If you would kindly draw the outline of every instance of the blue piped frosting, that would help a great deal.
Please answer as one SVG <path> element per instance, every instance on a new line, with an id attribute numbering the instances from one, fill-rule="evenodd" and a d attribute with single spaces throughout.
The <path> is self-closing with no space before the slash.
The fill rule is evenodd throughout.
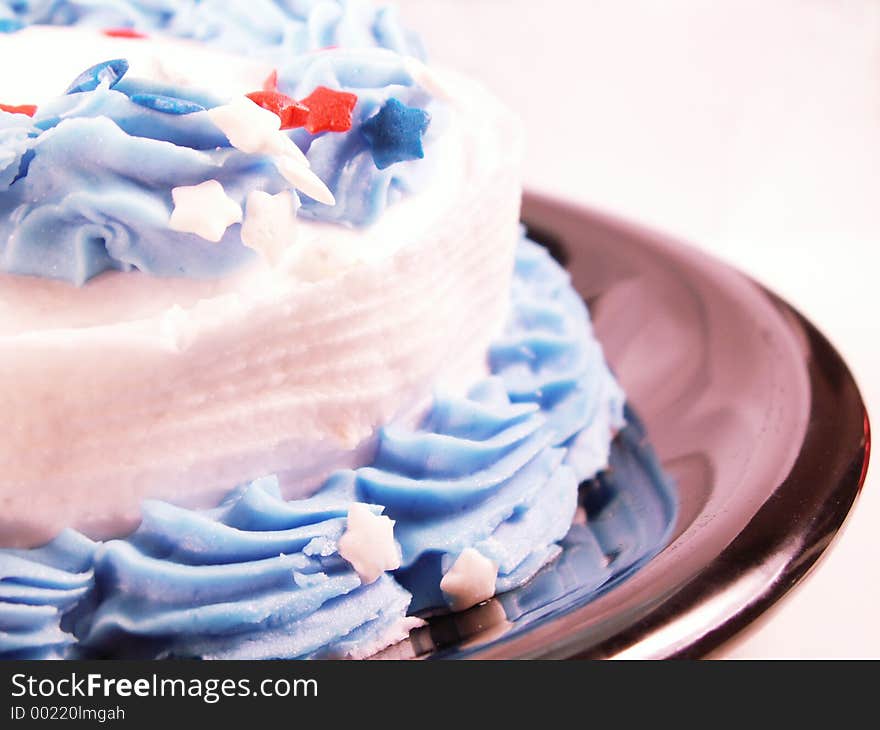
<path id="1" fill-rule="evenodd" d="M 314 136 L 302 129 L 292 130 L 292 138 L 304 150 L 313 170 L 333 192 L 336 202 L 334 206 L 322 205 L 304 196 L 300 216 L 311 219 L 359 226 L 372 223 L 379 219 L 387 207 L 405 195 L 420 191 L 429 177 L 431 168 L 421 164 L 422 138 L 426 133 L 424 145 L 429 147 L 443 131 L 443 108 L 420 86 L 415 83 L 403 57 L 383 49 L 343 49 L 329 53 L 304 55 L 279 68 L 279 89 L 293 98 L 303 98 L 320 85 L 356 94 L 359 100 L 352 114 L 352 129 L 344 133 L 327 133 Z M 396 160 L 379 152 L 379 161 L 375 157 L 375 146 L 370 141 L 370 129 L 383 108 L 390 104 L 405 107 L 411 114 L 418 115 L 422 123 L 414 141 L 407 135 L 421 155 L 399 150 Z"/>
<path id="2" fill-rule="evenodd" d="M 399 53 L 420 57 L 423 52 L 417 36 L 401 27 L 394 9 L 359 0 L 177 0 L 144 1 L 121 0 L 0 0 L 0 32 L 11 32 L 27 24 L 80 25 L 102 29 L 113 28 L 131 28 L 144 32 L 156 32 L 213 44 L 231 51 L 262 55 L 272 60 L 298 53 L 329 47 L 382 47 Z"/>
<path id="3" fill-rule="evenodd" d="M 217 180 L 242 210 L 249 191 L 259 190 L 272 194 L 291 188 L 267 154 L 246 154 L 235 148 L 205 112 L 227 101 L 196 90 L 129 77 L 125 58 L 111 59 L 80 73 L 61 96 L 39 106 L 33 118 L 0 111 L 0 272 L 55 278 L 80 286 L 103 271 L 138 271 L 157 276 L 204 279 L 226 276 L 257 260 L 255 252 L 242 243 L 240 224 L 229 225 L 219 244 L 169 227 L 173 188 Z M 355 4 L 312 3 L 309 8 L 294 12 L 271 3 L 248 4 L 247 16 L 257 18 L 260 12 L 303 15 L 302 26 L 323 39 L 337 40 L 345 46 L 335 51 L 291 55 L 299 42 L 287 37 L 277 57 L 279 91 L 301 100 L 321 85 L 358 95 L 350 131 L 313 134 L 301 128 L 288 133 L 336 198 L 335 206 L 303 196 L 299 215 L 305 218 L 353 226 L 371 225 L 394 202 L 425 187 L 433 168 L 421 160 L 443 131 L 444 106 L 413 81 L 406 58 L 396 51 L 410 51 L 383 11 L 355 10 Z M 203 23 L 202 13 L 224 18 L 230 32 L 237 27 L 238 12 L 220 3 L 193 3 L 191 7 L 153 13 L 120 3 L 54 3 L 0 3 L 11 33 L 20 21 L 94 25 L 133 24 L 137 27 L 172 29 L 177 35 L 198 37 L 228 49 L 237 46 L 219 26 Z M 377 34 L 372 44 L 353 31 L 368 19 Z M 131 10 L 132 18 L 111 20 L 115 13 Z M 341 13 L 332 23 L 333 7 Z M 318 30 L 330 23 L 334 30 Z"/>
<path id="4" fill-rule="evenodd" d="M 559 552 L 556 543 L 566 535 L 576 506 L 577 484 L 607 466 L 612 434 L 624 426 L 624 394 L 608 369 L 583 302 L 572 289 L 568 274 L 552 260 L 546 250 L 524 239 L 517 250 L 509 320 L 501 338 L 489 348 L 492 378 L 476 386 L 465 400 L 440 397 L 418 431 L 410 434 L 389 426 L 382 431 L 374 465 L 358 470 L 358 497 L 385 506 L 388 515 L 397 521 L 395 532 L 403 550 L 403 564 L 397 578 L 414 593 L 413 605 L 419 609 L 449 604 L 438 585 L 462 550 L 472 547 L 499 566 L 495 592 L 505 592 L 523 583 Z"/>
<path id="5" fill-rule="evenodd" d="M 92 563 L 95 546 L 93 542 L 73 531 L 67 530 L 46 546 L 31 550 L 0 550 L 0 659 L 39 659 L 64 658 L 75 642 L 71 625 L 76 608 L 84 604 L 93 585 Z"/>
<path id="6" fill-rule="evenodd" d="M 546 249 L 524 240 L 517 252 L 512 290 L 511 314 L 503 336 L 490 347 L 490 369 L 503 380 L 511 402 L 536 404 L 547 419 L 553 445 L 566 448 L 564 462 L 573 469 L 578 481 L 591 477 L 608 464 L 609 434 L 623 428 L 625 395 L 608 368 L 599 342 L 595 337 L 588 312 L 577 292 L 571 286 L 569 274 L 554 263 Z"/>
<path id="7" fill-rule="evenodd" d="M 221 182 L 227 195 L 244 207 L 249 190 L 260 189 L 273 193 L 290 188 L 269 156 L 238 151 L 204 113 L 182 115 L 163 113 L 134 102 L 126 95 L 133 89 L 142 94 L 145 85 L 121 80 L 113 90 L 105 83 L 95 90 L 62 96 L 38 108 L 33 120 L 23 115 L 0 113 L 0 271 L 58 279 L 78 285 L 107 270 L 136 270 L 159 276 L 183 276 L 201 279 L 223 276 L 254 260 L 256 253 L 242 244 L 239 224 L 231 225 L 218 243 L 169 228 L 173 188 L 198 184 L 211 179 Z M 216 102 L 200 97 L 194 102 L 216 106 Z"/>
<path id="8" fill-rule="evenodd" d="M 491 379 L 476 386 L 466 399 L 438 398 L 427 419 L 416 433 L 384 428 L 373 466 L 357 470 L 358 499 L 385 505 L 387 514 L 396 521 L 395 535 L 402 547 L 403 563 L 396 577 L 415 595 L 414 610 L 444 606 L 448 602 L 440 588 L 442 578 L 465 548 L 474 548 L 498 566 L 496 593 L 519 586 L 559 552 L 556 543 L 568 532 L 576 507 L 577 481 L 571 469 L 563 464 L 565 450 L 552 447 L 553 432 L 546 427 L 546 420 L 536 404 L 511 405 L 501 380 Z"/>
<path id="9" fill-rule="evenodd" d="M 376 454 L 370 466 L 335 473 L 312 498 L 294 501 L 281 500 L 275 478 L 263 478 L 236 490 L 214 510 L 194 511 L 154 501 L 145 503 L 142 525 L 130 538 L 103 543 L 77 574 L 80 586 L 90 597 L 67 630 L 74 630 L 85 655 L 220 657 L 236 658 L 338 656 L 355 653 L 394 633 L 406 613 L 450 605 L 439 583 L 462 551 L 472 547 L 499 567 L 494 590 L 499 594 L 521 586 L 559 553 L 576 508 L 578 483 L 606 466 L 612 434 L 624 424 L 620 392 L 593 337 L 586 308 L 571 288 L 566 274 L 543 249 L 523 239 L 517 252 L 510 319 L 491 359 L 492 376 L 474 386 L 465 397 L 438 395 L 422 423 L 412 429 L 392 424 L 382 429 Z M 394 533 L 403 557 L 400 569 L 366 586 L 337 550 L 350 506 L 358 501 L 395 519 Z M 614 540 L 644 554 L 647 535 L 657 532 L 651 523 L 646 530 L 633 513 L 634 522 L 615 526 Z M 41 551 L 0 551 L 0 556 L 21 559 Z M 22 638 L 18 650 L 43 651 L 41 642 L 29 647 Z M 604 516 L 600 510 L 594 533 L 602 538 Z M 545 389 L 527 393 L 526 383 Z"/>
<path id="10" fill-rule="evenodd" d="M 99 604 L 82 635 L 82 647 L 103 656 L 111 652 L 150 658 L 185 657 L 244 659 L 297 658 L 346 655 L 357 642 L 353 637 L 376 637 L 388 632 L 406 611 L 410 596 L 387 575 L 365 586 L 357 574 L 337 552 L 337 541 L 344 531 L 352 494 L 344 488 L 328 488 L 311 498 L 293 502 L 282 501 L 275 478 L 264 478 L 233 492 L 218 509 L 208 512 L 189 511 L 160 502 L 146 502 L 141 526 L 129 539 L 109 541 L 98 552 L 94 565 Z"/>

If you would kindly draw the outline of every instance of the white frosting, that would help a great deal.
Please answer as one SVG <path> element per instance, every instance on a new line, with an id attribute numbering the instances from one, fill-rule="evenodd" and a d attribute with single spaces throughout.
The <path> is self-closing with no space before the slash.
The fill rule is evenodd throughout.
<path id="1" fill-rule="evenodd" d="M 420 411 L 438 386 L 460 393 L 485 373 L 487 344 L 499 333 L 507 308 L 520 200 L 520 130 L 514 115 L 469 81 L 442 73 L 444 87 L 454 90 L 456 105 L 448 130 L 429 153 L 438 169 L 426 190 L 392 205 L 378 222 L 365 230 L 299 220 L 296 241 L 277 267 L 261 263 L 231 278 L 213 281 L 156 278 L 136 273 L 107 272 L 80 288 L 46 279 L 0 275 L 0 409 L 11 422 L 0 443 L 0 545 L 36 544 L 70 525 L 98 538 L 122 533 L 137 525 L 141 501 L 149 496 L 189 506 L 213 504 L 234 485 L 265 474 L 280 473 L 286 497 L 308 494 L 335 468 L 364 464 L 371 456 L 377 427 Z M 3 96 L 10 103 L 33 100 L 33 96 Z M 95 49 L 96 61 L 108 55 Z"/>
<path id="2" fill-rule="evenodd" d="M 0 34 L 0 66 L 5 70 L 0 79 L 0 100 L 6 104 L 39 104 L 61 95 L 80 72 L 98 63 L 115 58 L 128 59 L 131 76 L 154 81 L 198 88 L 224 98 L 244 95 L 260 88 L 273 69 L 266 62 L 233 55 L 194 42 L 156 37 L 136 39 L 110 37 L 91 29 L 43 26 L 33 26 L 10 34 Z M 37 59 L 43 57 L 43 62 L 31 62 L 26 69 L 20 69 L 20 58 Z"/>
<path id="3" fill-rule="evenodd" d="M 440 588 L 449 600 L 451 609 L 458 611 L 469 608 L 494 596 L 498 570 L 498 566 L 474 548 L 467 547 L 461 552 L 452 566 L 441 581 Z"/>
<path id="4" fill-rule="evenodd" d="M 394 539 L 393 531 L 394 521 L 386 516 L 374 514 L 366 504 L 354 503 L 348 511 L 346 531 L 338 540 L 338 553 L 350 563 L 360 577 L 363 584 L 371 584 L 387 571 L 396 570 L 401 565 L 401 552 Z"/>

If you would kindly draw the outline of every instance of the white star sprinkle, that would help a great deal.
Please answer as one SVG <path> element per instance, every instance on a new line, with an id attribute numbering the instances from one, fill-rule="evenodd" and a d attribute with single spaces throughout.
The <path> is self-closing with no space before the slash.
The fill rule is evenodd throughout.
<path id="1" fill-rule="evenodd" d="M 459 555 L 451 568 L 444 576 L 440 584 L 441 589 L 449 600 L 451 609 L 458 611 L 466 609 L 491 598 L 495 593 L 498 566 L 492 561 L 473 548 L 465 548 Z"/>
<path id="2" fill-rule="evenodd" d="M 283 132 L 279 132 L 267 139 L 264 151 L 267 154 L 283 157 L 288 157 L 299 162 L 306 167 L 310 167 L 310 162 L 300 148 Z"/>
<path id="3" fill-rule="evenodd" d="M 246 153 L 262 153 L 272 148 L 273 140 L 280 130 L 281 121 L 278 115 L 260 106 L 245 96 L 235 98 L 227 104 L 210 109 L 207 114 L 214 123 L 227 137 L 232 146 Z"/>
<path id="4" fill-rule="evenodd" d="M 202 238 L 215 243 L 220 241 L 229 225 L 242 221 L 242 211 L 239 204 L 227 196 L 222 185 L 213 179 L 194 186 L 182 186 L 172 189 L 174 208 L 169 220 L 169 226 L 172 230 L 196 234 Z"/>
<path id="5" fill-rule="evenodd" d="M 294 197 L 291 193 L 286 191 L 273 195 L 260 191 L 252 191 L 247 197 L 245 218 L 241 228 L 241 239 L 244 244 L 258 252 L 272 267 L 278 264 L 286 251 L 296 242 L 296 219 Z"/>
<path id="6" fill-rule="evenodd" d="M 281 174 L 295 187 L 319 202 L 329 205 L 335 205 L 334 196 L 324 183 L 309 169 L 310 163 L 302 151 L 280 128 L 280 118 L 275 113 L 263 108 L 246 97 L 237 97 L 225 105 L 208 110 L 209 117 L 227 137 L 232 146 L 246 153 L 263 154 L 270 156 Z"/>
<path id="7" fill-rule="evenodd" d="M 275 163 L 278 170 L 292 185 L 316 201 L 329 205 L 335 205 L 335 199 L 332 193 L 323 182 L 309 168 L 290 157 L 276 157 Z"/>
<path id="8" fill-rule="evenodd" d="M 351 564 L 365 585 L 372 583 L 380 577 L 385 571 L 398 569 L 401 562 L 401 555 L 393 536 L 394 521 L 384 515 L 375 515 L 365 503 L 355 503 L 349 508 L 346 531 L 338 541 L 338 553 Z"/>

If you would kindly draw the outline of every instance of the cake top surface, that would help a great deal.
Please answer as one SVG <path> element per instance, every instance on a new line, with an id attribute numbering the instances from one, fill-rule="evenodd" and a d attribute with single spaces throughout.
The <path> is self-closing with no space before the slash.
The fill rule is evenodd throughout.
<path id="1" fill-rule="evenodd" d="M 308 220 L 359 229 L 375 225 L 388 207 L 430 185 L 438 166 L 430 157 L 447 132 L 448 105 L 435 76 L 417 58 L 397 52 L 415 49 L 386 12 L 358 3 L 304 3 L 282 10 L 274 3 L 255 3 L 243 25 L 235 10 L 241 3 L 183 3 L 172 13 L 148 13 L 137 3 L 0 3 L 0 62 L 23 70 L 0 81 L 0 271 L 82 284 L 107 271 L 136 271 L 163 277 L 210 280 L 227 277 L 262 261 L 276 267 L 294 245 L 300 222 Z M 285 14 L 279 33 L 264 35 L 277 13 Z M 75 22 L 87 27 L 26 26 L 33 22 Z M 352 47 L 314 47 L 329 40 L 350 43 Z M 263 42 L 240 56 L 246 42 Z M 211 40 L 210 48 L 189 39 Z"/>

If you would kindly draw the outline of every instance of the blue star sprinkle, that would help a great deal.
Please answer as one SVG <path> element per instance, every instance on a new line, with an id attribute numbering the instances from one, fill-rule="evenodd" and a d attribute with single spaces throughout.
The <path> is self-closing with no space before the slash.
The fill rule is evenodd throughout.
<path id="1" fill-rule="evenodd" d="M 187 100 L 175 97 L 146 93 L 133 94 L 129 97 L 132 102 L 140 106 L 162 113 L 176 115 L 185 115 L 201 111 L 205 111 L 205 107 L 197 103 Z"/>
<path id="2" fill-rule="evenodd" d="M 126 59 L 114 59 L 97 64 L 85 70 L 69 86 L 65 93 L 69 94 L 92 91 L 98 88 L 101 83 L 108 82 L 110 88 L 114 87 L 122 78 L 128 70 L 129 64 Z"/>
<path id="3" fill-rule="evenodd" d="M 384 169 L 397 162 L 424 158 L 422 139 L 430 123 L 430 115 L 422 109 L 407 106 L 395 98 L 389 98 L 377 113 L 361 125 L 360 130 L 369 145 L 374 162 L 379 169 Z"/>

